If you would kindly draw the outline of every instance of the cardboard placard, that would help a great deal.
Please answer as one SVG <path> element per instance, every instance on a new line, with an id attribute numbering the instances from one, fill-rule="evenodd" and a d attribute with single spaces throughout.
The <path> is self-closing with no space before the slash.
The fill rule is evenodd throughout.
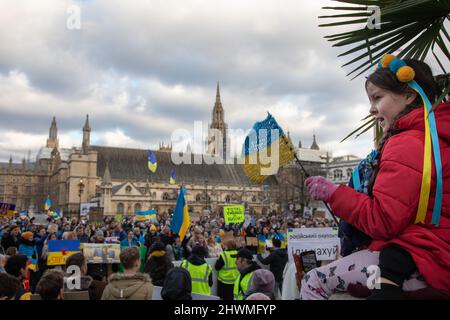
<path id="1" fill-rule="evenodd" d="M 120 263 L 119 254 L 120 256 L 120 244 L 93 244 L 83 243 L 82 246 L 84 255 L 86 259 L 87 263 L 93 264 L 100 263 Z"/>
<path id="2" fill-rule="evenodd" d="M 246 240 L 246 245 L 249 246 L 257 247 L 258 245 L 258 241 L 257 237 L 247 237 Z"/>
<path id="3" fill-rule="evenodd" d="M 289 261 L 293 261 L 293 254 L 299 254 L 304 251 L 312 250 L 316 251 L 317 261 L 330 260 L 335 260 L 338 252 L 339 252 L 340 240 L 338 236 L 338 230 L 335 226 L 334 228 L 304 228 L 288 229 L 287 233 Z"/>

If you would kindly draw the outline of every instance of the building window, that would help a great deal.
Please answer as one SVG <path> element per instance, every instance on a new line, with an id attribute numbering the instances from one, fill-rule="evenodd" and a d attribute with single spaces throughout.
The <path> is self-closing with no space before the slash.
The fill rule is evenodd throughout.
<path id="1" fill-rule="evenodd" d="M 134 207 L 134 211 L 136 212 L 140 212 L 141 210 L 141 204 L 140 203 L 136 203 Z"/>
<path id="2" fill-rule="evenodd" d="M 231 200 L 230 194 L 229 196 L 228 194 L 225 198 L 225 202 L 229 203 Z"/>
<path id="3" fill-rule="evenodd" d="M 127 194 L 128 193 L 131 193 L 132 189 L 131 186 L 127 186 L 125 190 Z"/>
<path id="4" fill-rule="evenodd" d="M 119 203 L 117 206 L 117 213 L 119 214 L 123 214 L 124 212 L 124 205 L 123 203 Z"/>
<path id="5" fill-rule="evenodd" d="M 12 188 L 13 192 L 13 194 L 17 194 L 18 192 L 18 187 L 17 186 L 13 186 L 13 190 Z"/>
<path id="6" fill-rule="evenodd" d="M 201 196 L 202 195 L 198 194 L 196 196 L 196 202 L 200 202 L 201 200 Z"/>
<path id="7" fill-rule="evenodd" d="M 348 168 L 347 171 L 347 178 L 350 178 L 352 176 L 353 170 L 350 168 Z"/>
<path id="8" fill-rule="evenodd" d="M 343 175 L 343 173 L 341 169 L 337 169 L 335 170 L 334 171 L 334 178 L 335 180 L 339 180 L 342 179 Z"/>
<path id="9" fill-rule="evenodd" d="M 163 195 L 163 197 L 162 197 L 164 201 L 170 200 L 169 199 L 170 197 L 168 193 L 166 192 L 164 192 Z"/>

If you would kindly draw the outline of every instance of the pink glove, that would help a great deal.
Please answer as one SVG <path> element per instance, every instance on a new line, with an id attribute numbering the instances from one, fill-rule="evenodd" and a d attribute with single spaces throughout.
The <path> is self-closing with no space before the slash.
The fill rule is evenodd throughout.
<path id="1" fill-rule="evenodd" d="M 322 200 L 328 202 L 329 199 L 336 190 L 337 186 L 329 180 L 321 176 L 313 176 L 306 179 L 305 184 L 312 199 L 317 200 Z"/>

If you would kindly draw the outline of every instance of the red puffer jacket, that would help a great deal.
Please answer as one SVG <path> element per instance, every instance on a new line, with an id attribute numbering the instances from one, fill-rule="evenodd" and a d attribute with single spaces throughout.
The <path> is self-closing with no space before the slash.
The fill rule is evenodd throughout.
<path id="1" fill-rule="evenodd" d="M 332 209 L 336 214 L 373 238 L 369 249 L 379 252 L 387 243 L 397 243 L 406 249 L 412 256 L 421 274 L 429 286 L 450 295 L 450 103 L 441 103 L 436 110 L 435 114 L 440 143 L 443 177 L 443 199 L 440 226 L 436 227 L 429 224 L 433 210 L 435 191 L 435 169 L 433 160 L 432 184 L 426 224 L 414 224 L 419 200 L 423 167 L 424 133 L 423 108 L 415 110 L 399 119 L 395 124 L 397 128 L 405 131 L 391 137 L 386 143 L 383 149 L 380 165 L 380 169 L 373 187 L 373 198 L 358 192 L 347 186 L 339 186 L 329 201 Z"/>

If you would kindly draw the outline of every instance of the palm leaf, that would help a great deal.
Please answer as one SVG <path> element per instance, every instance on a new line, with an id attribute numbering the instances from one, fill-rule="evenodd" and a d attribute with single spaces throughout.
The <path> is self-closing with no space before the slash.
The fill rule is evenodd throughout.
<path id="1" fill-rule="evenodd" d="M 321 15 L 319 19 L 333 20 L 318 25 L 322 27 L 354 26 L 354 30 L 335 33 L 324 37 L 327 41 L 331 42 L 333 47 L 349 47 L 343 52 L 338 57 L 351 56 L 352 58 L 341 66 L 352 68 L 347 74 L 353 79 L 373 68 L 384 54 L 399 51 L 397 55 L 401 58 L 411 58 L 421 60 L 431 56 L 436 61 L 446 76 L 445 85 L 441 86 L 441 92 L 438 102 L 442 101 L 449 93 L 448 71 L 435 53 L 437 47 L 449 61 L 450 53 L 448 49 L 448 43 L 450 39 L 449 33 L 445 29 L 444 23 L 450 20 L 450 0 L 331 0 L 335 2 L 339 2 L 340 6 L 328 6 L 321 9 L 334 11 L 337 14 Z M 378 122 L 373 119 L 370 119 L 346 136 L 341 142 L 353 135 L 357 137 L 375 126 L 376 139 L 381 131 Z M 371 14 L 368 10 L 369 6 L 379 6 L 381 14 L 380 29 L 368 29 L 366 20 Z M 367 120 L 369 116 L 362 120 Z"/>

